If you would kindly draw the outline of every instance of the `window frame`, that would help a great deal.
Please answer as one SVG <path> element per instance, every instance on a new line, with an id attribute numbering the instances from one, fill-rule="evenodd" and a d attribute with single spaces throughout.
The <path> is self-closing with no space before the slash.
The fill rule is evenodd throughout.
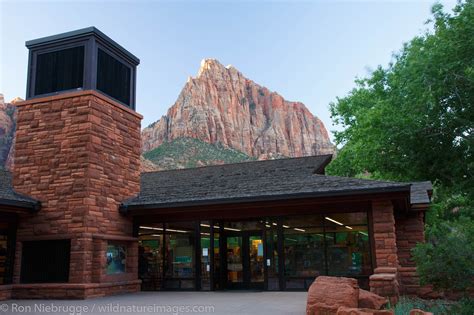
<path id="1" fill-rule="evenodd" d="M 135 67 L 132 67 L 129 62 L 128 62 L 118 54 L 114 52 L 105 45 L 97 41 L 93 48 L 95 57 L 94 59 L 94 63 L 91 70 L 92 72 L 93 84 L 94 88 L 97 92 L 101 93 L 126 106 L 130 108 L 135 109 L 135 105 L 131 105 L 135 103 L 135 90 L 136 74 Z M 129 104 L 124 103 L 123 101 L 119 100 L 103 91 L 98 89 L 98 81 L 97 83 L 98 75 L 98 61 L 99 49 L 103 50 L 103 52 L 107 54 L 111 57 L 118 61 L 125 66 L 130 70 L 129 99 Z"/>
<path id="2" fill-rule="evenodd" d="M 37 94 L 35 93 L 36 85 L 37 67 L 37 63 L 38 55 L 49 53 L 82 46 L 84 47 L 84 62 L 83 75 L 82 86 L 79 90 L 86 90 L 89 82 L 88 77 L 87 65 L 90 59 L 90 53 L 89 55 L 90 45 L 90 40 L 78 40 L 80 41 L 75 41 L 65 44 L 60 45 L 56 44 L 48 46 L 44 48 L 36 50 L 31 50 L 29 56 L 29 67 L 27 79 L 27 99 L 31 98 L 44 97 L 56 95 L 60 93 L 65 93 L 73 91 L 77 91 L 79 88 L 70 89 L 66 90 L 56 91 L 48 93 Z"/>

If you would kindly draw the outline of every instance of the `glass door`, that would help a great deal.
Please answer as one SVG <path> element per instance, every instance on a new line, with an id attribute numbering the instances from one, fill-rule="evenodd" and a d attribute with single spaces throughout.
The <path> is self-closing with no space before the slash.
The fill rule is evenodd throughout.
<path id="1" fill-rule="evenodd" d="M 264 285 L 264 255 L 263 242 L 261 233 L 239 232 L 237 233 L 227 234 L 225 238 L 226 252 L 227 283 L 226 288 L 229 289 L 263 289 Z"/>
<path id="2" fill-rule="evenodd" d="M 264 256 L 263 241 L 261 235 L 248 235 L 248 242 L 249 245 L 248 250 L 248 259 L 249 263 L 248 276 L 249 276 L 248 287 L 254 289 L 263 289 L 264 281 Z"/>
<path id="3" fill-rule="evenodd" d="M 243 236 L 230 236 L 226 237 L 227 252 L 227 283 L 229 288 L 233 288 L 238 289 L 243 288 L 244 278 L 244 268 L 243 264 L 244 260 L 243 249 Z"/>

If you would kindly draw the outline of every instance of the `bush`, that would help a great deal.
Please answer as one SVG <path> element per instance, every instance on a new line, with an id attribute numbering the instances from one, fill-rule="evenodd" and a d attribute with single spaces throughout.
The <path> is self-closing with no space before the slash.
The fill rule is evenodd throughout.
<path id="1" fill-rule="evenodd" d="M 401 297 L 399 301 L 394 308 L 395 315 L 408 315 L 411 309 L 419 309 L 423 310 L 427 312 L 431 312 L 435 315 L 472 315 L 474 308 L 474 300 L 471 298 L 466 298 L 461 300 L 457 302 L 448 301 L 444 300 L 426 300 L 415 298 Z"/>
<path id="2" fill-rule="evenodd" d="M 436 315 L 440 314 L 455 314 L 451 312 L 452 303 L 444 300 L 426 300 L 415 298 L 401 297 L 399 301 L 394 308 L 395 315 L 408 315 L 412 309 L 420 309 L 429 312 L 431 312 Z"/>
<path id="3" fill-rule="evenodd" d="M 460 219 L 454 222 L 446 222 L 438 224 L 430 229 L 430 238 L 428 242 L 423 244 L 418 244 L 413 250 L 414 257 L 422 284 L 433 284 L 434 288 L 444 290 L 466 291 L 470 287 L 472 287 L 474 279 L 474 225 L 472 220 L 466 219 L 467 220 Z"/>

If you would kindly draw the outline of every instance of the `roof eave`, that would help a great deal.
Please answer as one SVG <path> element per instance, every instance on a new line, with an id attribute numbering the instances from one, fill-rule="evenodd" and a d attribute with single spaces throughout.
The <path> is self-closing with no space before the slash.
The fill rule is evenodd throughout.
<path id="1" fill-rule="evenodd" d="M 7 199 L 2 199 L 4 198 L 0 199 L 0 205 L 12 207 L 17 208 L 24 209 L 31 213 L 37 213 L 41 208 L 41 203 L 40 201 L 32 202 L 15 200 Z"/>
<path id="2" fill-rule="evenodd" d="M 244 203 L 262 201 L 274 201 L 296 199 L 333 197 L 357 195 L 358 196 L 374 194 L 393 193 L 408 193 L 407 198 L 409 198 L 410 189 L 410 185 L 400 185 L 402 186 L 380 188 L 376 188 L 360 190 L 344 190 L 321 193 L 302 193 L 296 194 L 274 195 L 248 197 L 226 198 L 209 200 L 189 201 L 170 203 L 129 204 L 124 203 L 120 205 L 119 210 L 121 214 L 126 215 L 135 209 L 151 209 L 174 208 L 211 205 L 227 204 Z"/>

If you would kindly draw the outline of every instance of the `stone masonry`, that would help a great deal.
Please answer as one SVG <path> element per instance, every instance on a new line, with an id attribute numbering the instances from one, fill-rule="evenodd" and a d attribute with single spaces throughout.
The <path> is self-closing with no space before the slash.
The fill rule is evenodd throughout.
<path id="1" fill-rule="evenodd" d="M 42 201 L 42 209 L 38 213 L 22 219 L 18 227 L 12 298 L 47 298 L 84 298 L 139 290 L 140 282 L 137 278 L 138 250 L 137 239 L 132 237 L 132 222 L 119 214 L 118 207 L 123 200 L 137 194 L 139 190 L 140 166 L 140 122 L 142 118 L 139 114 L 95 91 L 80 91 L 29 100 L 18 104 L 18 115 L 15 152 L 14 187 L 17 191 Z M 71 239 L 69 283 L 53 284 L 20 284 L 22 242 L 29 240 L 48 240 L 53 239 Z M 109 242 L 125 245 L 127 253 L 125 274 L 107 275 L 105 268 L 106 250 Z"/>
<path id="2" fill-rule="evenodd" d="M 395 229 L 394 208 L 392 202 L 388 200 L 382 201 L 372 201 L 373 236 L 375 245 L 374 251 L 376 265 L 373 274 L 370 278 L 370 291 L 382 296 L 389 298 L 390 302 L 394 304 L 398 301 L 399 292 L 398 266 L 399 266 L 396 233 Z"/>
<path id="3" fill-rule="evenodd" d="M 398 214 L 395 221 L 399 263 L 400 263 L 399 269 L 399 273 L 401 281 L 401 289 L 404 294 L 413 295 L 423 294 L 419 291 L 423 289 L 419 283 L 419 277 L 416 273 L 416 266 L 411 254 L 411 249 L 415 247 L 417 243 L 424 242 L 424 211 L 417 212 L 412 212 L 405 214 Z"/>

